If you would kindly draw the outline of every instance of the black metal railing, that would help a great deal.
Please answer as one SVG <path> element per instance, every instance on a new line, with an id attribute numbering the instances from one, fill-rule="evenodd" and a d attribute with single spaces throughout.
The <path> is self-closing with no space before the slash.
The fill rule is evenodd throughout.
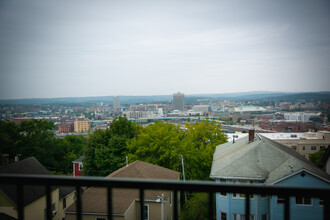
<path id="1" fill-rule="evenodd" d="M 112 189 L 117 188 L 138 189 L 140 202 L 140 219 L 144 219 L 144 191 L 157 189 L 174 191 L 174 214 L 173 218 L 176 220 L 179 218 L 178 205 L 178 192 L 186 191 L 197 192 L 204 192 L 209 193 L 209 219 L 214 219 L 214 203 L 213 196 L 215 192 L 230 193 L 240 193 L 245 194 L 245 216 L 250 216 L 250 201 L 249 196 L 254 194 L 265 195 L 276 195 L 284 198 L 284 220 L 290 220 L 290 202 L 289 198 L 292 196 L 300 196 L 320 198 L 324 199 L 323 218 L 325 220 L 330 219 L 330 207 L 329 203 L 330 197 L 330 188 L 293 187 L 262 185 L 227 184 L 204 181 L 181 181 L 159 180 L 137 179 L 109 178 L 82 177 L 78 178 L 40 175 L 20 175 L 0 174 L 0 185 L 13 184 L 17 186 L 17 201 L 18 219 L 24 220 L 23 185 L 41 185 L 46 186 L 47 219 L 52 220 L 51 205 L 51 186 L 76 186 L 77 198 L 76 202 L 77 206 L 77 219 L 82 220 L 82 215 L 81 192 L 82 187 L 107 187 L 107 207 L 108 211 L 107 215 L 109 220 L 113 219 L 112 204 L 113 206 L 112 195 Z"/>

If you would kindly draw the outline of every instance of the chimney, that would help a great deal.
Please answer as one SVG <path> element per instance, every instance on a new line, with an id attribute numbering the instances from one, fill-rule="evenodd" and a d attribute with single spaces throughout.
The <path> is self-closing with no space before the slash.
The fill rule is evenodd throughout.
<path id="1" fill-rule="evenodd" d="M 249 142 L 250 142 L 254 141 L 255 131 L 256 130 L 249 130 Z"/>

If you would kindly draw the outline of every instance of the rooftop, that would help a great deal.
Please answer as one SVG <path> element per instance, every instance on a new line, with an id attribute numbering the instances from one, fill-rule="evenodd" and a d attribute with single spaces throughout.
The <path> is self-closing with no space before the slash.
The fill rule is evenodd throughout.
<path id="1" fill-rule="evenodd" d="M 236 140 L 235 143 L 230 142 L 217 146 L 214 154 L 210 177 L 212 178 L 237 179 L 250 179 L 259 180 L 269 184 L 271 184 L 285 177 L 302 170 L 310 171 L 312 173 L 330 182 L 330 176 L 321 170 L 294 150 L 267 138 L 256 135 L 255 140 L 249 144 L 248 137 L 244 137 Z"/>

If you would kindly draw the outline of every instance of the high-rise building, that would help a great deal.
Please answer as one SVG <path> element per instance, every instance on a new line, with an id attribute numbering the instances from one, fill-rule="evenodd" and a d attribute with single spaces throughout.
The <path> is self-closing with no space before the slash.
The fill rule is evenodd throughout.
<path id="1" fill-rule="evenodd" d="M 116 112 L 120 111 L 120 100 L 119 96 L 114 96 L 113 99 L 113 110 Z"/>
<path id="2" fill-rule="evenodd" d="M 178 110 L 183 111 L 184 109 L 184 94 L 179 92 L 178 93 L 174 93 L 173 96 L 173 110 Z"/>

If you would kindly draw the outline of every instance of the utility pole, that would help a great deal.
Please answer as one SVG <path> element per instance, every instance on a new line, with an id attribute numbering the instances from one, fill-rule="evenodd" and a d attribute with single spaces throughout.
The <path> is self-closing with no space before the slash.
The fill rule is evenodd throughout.
<path id="1" fill-rule="evenodd" d="M 184 166 L 184 162 L 183 155 L 180 155 L 180 156 L 182 160 L 182 169 L 183 177 L 183 181 L 185 181 L 185 175 Z M 184 192 L 185 200 L 186 203 L 187 201 L 187 199 L 186 192 Z"/>

